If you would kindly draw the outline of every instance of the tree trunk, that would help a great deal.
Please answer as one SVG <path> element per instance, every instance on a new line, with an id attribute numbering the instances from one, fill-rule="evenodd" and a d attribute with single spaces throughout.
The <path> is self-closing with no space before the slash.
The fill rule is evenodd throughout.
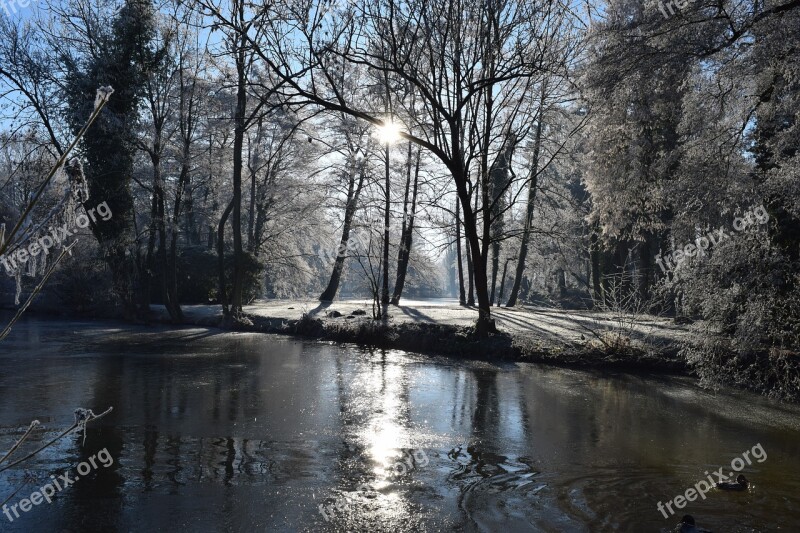
<path id="1" fill-rule="evenodd" d="M 160 169 L 160 157 L 159 159 L 158 182 L 156 189 L 158 192 L 157 196 L 158 200 L 157 205 L 157 217 L 156 221 L 159 240 L 158 254 L 159 260 L 159 286 L 162 300 L 170 316 L 172 322 L 176 323 L 180 320 L 175 310 L 168 289 L 168 271 L 167 250 L 166 227 L 165 197 L 162 179 Z"/>
<path id="2" fill-rule="evenodd" d="M 410 254 L 413 238 L 414 222 L 416 211 L 416 205 L 421 155 L 420 151 L 417 152 L 416 162 L 414 171 L 413 188 L 411 192 L 411 196 L 410 215 L 408 204 L 409 189 L 411 185 L 411 159 L 412 155 L 411 146 L 409 143 L 407 170 L 407 179 L 404 200 L 404 212 L 401 235 L 400 245 L 398 253 L 397 273 L 393 296 L 391 303 L 398 306 L 403 290 L 410 258 Z"/>
<path id="3" fill-rule="evenodd" d="M 230 318 L 230 312 L 227 299 L 225 272 L 224 239 L 225 225 L 234 205 L 234 201 L 232 198 L 222 215 L 218 225 L 216 242 L 218 259 L 218 299 L 222 307 L 224 318 L 226 319 Z"/>
<path id="4" fill-rule="evenodd" d="M 260 157 L 259 147 L 261 142 L 262 132 L 262 120 L 259 119 L 257 127 L 255 143 L 255 149 L 250 158 L 248 158 L 250 162 L 249 166 L 251 182 L 250 195 L 250 204 L 247 237 L 248 235 L 247 247 L 248 251 L 252 253 L 256 251 L 255 217 L 256 207 L 256 178 Z"/>
<path id="5" fill-rule="evenodd" d="M 198 227 L 194 207 L 194 202 L 192 190 L 189 188 L 189 184 L 188 182 L 183 192 L 185 195 L 183 202 L 184 206 L 182 210 L 184 214 L 183 218 L 184 222 L 184 230 L 185 238 L 188 244 L 195 246 L 199 245 L 201 242 L 201 233 Z"/>
<path id="6" fill-rule="evenodd" d="M 169 274 L 168 285 L 168 291 L 170 295 L 176 315 L 177 321 L 182 322 L 184 318 L 178 296 L 177 271 L 177 250 L 178 230 L 183 198 L 189 184 L 190 178 L 190 154 L 191 140 L 190 135 L 186 135 L 183 142 L 182 162 L 173 210 L 169 254 L 169 261 L 168 270 Z M 189 206 L 190 202 L 185 202 Z"/>
<path id="7" fill-rule="evenodd" d="M 556 269 L 556 279 L 558 291 L 559 298 L 565 298 L 567 290 L 566 285 L 566 279 L 565 272 L 563 268 Z"/>
<path id="8" fill-rule="evenodd" d="M 325 290 L 319 298 L 320 301 L 330 302 L 334 300 L 339 287 L 340 282 L 349 241 L 352 222 L 357 208 L 359 198 L 363 185 L 365 177 L 365 170 L 362 162 L 361 168 L 358 171 L 359 175 L 357 184 L 355 178 L 351 172 L 349 180 L 347 203 L 346 204 L 342 235 L 329 282 Z"/>
<path id="9" fill-rule="evenodd" d="M 147 321 L 150 309 L 152 287 L 155 268 L 155 246 L 157 235 L 155 221 L 158 212 L 157 203 L 157 195 L 155 189 L 151 200 L 150 219 L 150 223 L 148 229 L 148 243 L 143 263 L 140 267 L 140 280 L 141 284 L 139 298 L 139 315 Z"/>
<path id="10" fill-rule="evenodd" d="M 177 244 L 181 210 L 185 202 L 187 212 L 185 234 L 186 241 L 192 244 L 199 240 L 199 235 L 193 237 L 195 231 L 194 226 L 193 201 L 190 192 L 184 203 L 184 195 L 189 191 L 191 159 L 191 145 L 194 128 L 194 97 L 195 81 L 192 81 L 191 88 L 187 91 L 185 84 L 184 72 L 181 68 L 180 75 L 180 115 L 179 120 L 182 139 L 181 166 L 173 209 L 169 250 L 168 279 L 168 290 L 178 322 L 183 322 L 184 318 L 180 304 L 178 293 L 177 272 Z"/>
<path id="11" fill-rule="evenodd" d="M 215 227 L 213 225 L 209 224 L 207 228 L 208 229 L 207 234 L 207 248 L 209 251 L 215 248 L 217 239 L 216 238 L 217 235 Z"/>
<path id="12" fill-rule="evenodd" d="M 157 132 L 152 149 L 148 150 L 153 168 L 153 191 L 151 207 L 148 244 L 145 262 L 144 289 L 141 295 L 141 311 L 146 318 L 149 313 L 151 298 L 152 282 L 156 275 L 156 255 L 158 259 L 158 287 L 160 298 L 173 321 L 178 320 L 167 292 L 167 260 L 165 218 L 165 206 L 163 180 L 161 172 L 161 151 L 160 132 Z M 158 247 L 156 251 L 156 240 L 158 240 Z"/>
<path id="13" fill-rule="evenodd" d="M 470 241 L 465 235 L 465 250 L 467 262 L 468 283 L 467 306 L 472 307 L 475 305 L 474 290 L 474 272 Z M 466 235 L 466 227 L 465 229 L 465 233 Z"/>
<path id="14" fill-rule="evenodd" d="M 491 142 L 491 126 L 494 115 L 494 85 L 488 82 L 485 87 L 484 126 L 482 147 L 480 151 L 481 157 L 479 186 L 482 203 L 482 236 L 479 240 L 477 220 L 478 206 L 478 194 L 475 195 L 476 207 L 465 211 L 464 216 L 465 232 L 470 244 L 478 303 L 478 319 L 474 330 L 478 337 L 483 337 L 496 330 L 491 315 L 491 302 L 488 289 L 487 265 L 491 238 L 492 209 L 493 205 L 490 201 L 491 191 L 488 153 Z M 494 75 L 496 67 L 496 54 L 490 38 L 484 51 L 483 65 L 488 72 Z M 456 178 L 456 185 L 463 202 L 468 205 L 469 196 L 466 186 L 468 172 Z M 495 5 L 490 2 L 486 4 L 488 20 L 496 23 Z"/>
<path id="15" fill-rule="evenodd" d="M 387 141 L 385 151 L 385 196 L 384 215 L 383 248 L 382 260 L 383 264 L 383 271 L 381 297 L 381 303 L 383 307 L 383 311 L 381 316 L 385 318 L 387 316 L 386 309 L 389 303 L 389 244 L 390 232 L 389 228 L 390 222 L 390 146 Z"/>
<path id="16" fill-rule="evenodd" d="M 593 302 L 595 307 L 602 302 L 601 267 L 601 262 L 602 256 L 600 248 L 600 241 L 598 233 L 600 227 L 596 222 L 591 229 L 590 246 L 591 279 L 592 281 L 592 294 Z"/>
<path id="17" fill-rule="evenodd" d="M 491 245 L 492 256 L 491 269 L 491 276 L 490 299 L 491 303 L 495 301 L 495 292 L 498 272 L 499 268 L 500 242 L 495 241 Z"/>
<path id="18" fill-rule="evenodd" d="M 456 244 L 457 266 L 459 290 L 459 304 L 462 306 L 466 305 L 462 258 L 461 235 L 461 230 L 460 199 L 457 195 L 456 200 L 456 205 L 455 209 L 456 213 Z"/>
<path id="19" fill-rule="evenodd" d="M 490 301 L 495 302 L 495 292 L 500 259 L 501 241 L 505 228 L 504 222 L 506 205 L 505 196 L 510 184 L 510 167 L 517 141 L 509 131 L 506 137 L 505 144 L 490 168 L 488 178 L 488 185 L 492 202 L 489 207 L 492 260 Z"/>
<path id="20" fill-rule="evenodd" d="M 504 267 L 502 275 L 500 288 L 497 300 L 497 307 L 501 306 L 501 304 L 503 297 L 506 279 L 508 267 L 509 259 L 507 259 L 504 264 Z"/>
<path id="21" fill-rule="evenodd" d="M 650 294 L 650 289 L 653 279 L 653 256 L 651 244 L 653 239 L 652 235 L 648 233 L 644 236 L 645 240 L 638 245 L 639 259 L 637 266 L 637 286 L 638 296 L 641 302 L 645 302 L 649 300 Z"/>
<path id="22" fill-rule="evenodd" d="M 474 274 L 475 290 L 478 302 L 478 308 L 479 316 L 476 325 L 476 334 L 480 337 L 486 336 L 490 332 L 494 331 L 495 329 L 491 316 L 491 304 L 489 298 L 488 287 L 487 264 L 487 255 L 482 252 L 475 225 L 474 213 L 470 212 L 465 212 L 465 232 L 470 245 Z"/>
<path id="23" fill-rule="evenodd" d="M 526 214 L 519 254 L 517 258 L 517 262 L 514 281 L 506 307 L 512 307 L 516 305 L 519 293 L 521 282 L 525 271 L 528 247 L 532 226 L 534 213 L 535 201 L 538 189 L 539 165 L 539 158 L 541 143 L 543 112 L 540 107 L 539 118 L 535 133 L 532 160 L 531 179 L 529 185 L 526 210 Z"/>
<path id="24" fill-rule="evenodd" d="M 489 229 L 488 216 L 484 217 L 483 231 L 484 237 L 483 250 L 477 232 L 477 222 L 475 214 L 470 205 L 466 178 L 462 175 L 454 175 L 454 181 L 463 206 L 465 233 L 469 247 L 468 257 L 471 256 L 472 266 L 471 270 L 474 276 L 474 285 L 478 303 L 478 319 L 476 323 L 475 332 L 477 336 L 482 337 L 496 330 L 491 317 L 491 303 L 489 299 L 487 269 Z M 484 201 L 484 208 L 489 208 L 485 196 Z"/>
<path id="25" fill-rule="evenodd" d="M 243 143 L 246 125 L 245 117 L 247 96 L 245 84 L 246 80 L 246 70 L 245 60 L 247 36 L 243 33 L 240 38 L 236 52 L 237 84 L 237 102 L 234 120 L 235 124 L 233 150 L 233 200 L 232 223 L 234 254 L 234 261 L 231 306 L 232 313 L 238 317 L 242 310 L 244 271 L 241 216 L 242 198 Z M 241 19 L 243 15 L 240 9 L 239 15 Z"/>

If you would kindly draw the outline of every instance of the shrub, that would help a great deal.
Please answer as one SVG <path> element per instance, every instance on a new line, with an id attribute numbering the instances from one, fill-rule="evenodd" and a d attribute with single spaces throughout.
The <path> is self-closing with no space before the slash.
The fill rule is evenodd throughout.
<path id="1" fill-rule="evenodd" d="M 758 234 L 740 234 L 715 250 L 712 255 L 679 272 L 671 287 L 682 295 L 686 313 L 702 317 L 705 322 L 698 330 L 699 335 L 682 348 L 682 352 L 696 369 L 704 384 L 716 387 L 726 384 L 735 384 L 770 396 L 792 401 L 800 401 L 800 308 L 800 279 L 797 268 Z"/>
<path id="2" fill-rule="evenodd" d="M 177 261 L 177 273 L 178 295 L 181 304 L 199 304 L 218 303 L 218 259 L 216 251 L 208 249 L 202 246 L 194 246 L 180 249 Z M 256 257 L 252 254 L 245 252 L 244 259 L 245 274 L 243 286 L 243 302 L 248 303 L 263 295 L 263 267 Z M 229 296 L 232 290 L 231 281 L 233 273 L 233 254 L 226 251 L 225 262 L 225 275 L 228 282 L 226 290 Z M 160 293 L 157 289 L 160 285 L 160 278 L 156 277 L 153 282 L 152 289 L 153 303 L 161 303 Z"/>
<path id="3" fill-rule="evenodd" d="M 45 292 L 55 294 L 64 306 L 78 313 L 95 313 L 103 309 L 109 309 L 115 306 L 111 275 L 104 261 L 100 259 L 82 258 L 74 258 L 61 263 L 51 279 L 50 287 L 45 287 Z"/>

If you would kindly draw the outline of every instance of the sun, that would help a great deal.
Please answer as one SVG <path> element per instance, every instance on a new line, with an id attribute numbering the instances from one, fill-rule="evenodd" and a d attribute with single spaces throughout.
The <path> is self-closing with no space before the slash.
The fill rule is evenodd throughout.
<path id="1" fill-rule="evenodd" d="M 389 144 L 393 144 L 400 140 L 401 136 L 401 129 L 399 125 L 387 119 L 382 125 L 377 127 L 376 135 L 381 143 Z"/>

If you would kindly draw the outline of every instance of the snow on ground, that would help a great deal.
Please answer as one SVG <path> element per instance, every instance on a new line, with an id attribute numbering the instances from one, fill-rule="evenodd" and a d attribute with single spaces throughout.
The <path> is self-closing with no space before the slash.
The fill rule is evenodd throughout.
<path id="1" fill-rule="evenodd" d="M 672 319 L 647 315 L 633 317 L 629 315 L 588 311 L 563 310 L 555 308 L 522 306 L 513 308 L 492 307 L 492 315 L 500 330 L 512 334 L 529 336 L 552 342 L 570 344 L 590 339 L 606 330 L 619 330 L 632 338 L 660 345 L 666 345 L 685 340 L 690 333 L 689 327 L 676 325 Z M 371 317 L 371 301 L 367 299 L 348 299 L 325 303 L 310 299 L 300 300 L 260 300 L 244 307 L 245 313 L 278 320 L 298 320 L 305 313 L 324 320 L 343 320 L 355 310 L 363 310 Z M 457 326 L 472 326 L 478 317 L 477 309 L 458 306 L 458 300 L 448 299 L 402 300 L 400 306 L 389 306 L 390 323 L 424 322 Z M 189 321 L 199 318 L 210 318 L 221 315 L 220 306 L 197 305 L 182 307 Z M 333 310 L 345 315 L 338 318 L 327 318 Z M 157 315 L 166 315 L 164 307 L 158 306 Z"/>

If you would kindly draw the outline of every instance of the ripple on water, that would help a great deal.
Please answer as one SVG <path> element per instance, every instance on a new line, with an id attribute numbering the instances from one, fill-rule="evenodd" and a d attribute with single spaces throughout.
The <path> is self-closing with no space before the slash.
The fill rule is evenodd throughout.
<path id="1" fill-rule="evenodd" d="M 452 449 L 446 456 L 452 461 L 447 481 L 457 487 L 460 493 L 459 506 L 470 527 L 482 531 L 497 531 L 497 523 L 502 523 L 505 531 L 529 531 L 533 528 L 540 531 L 584 531 L 571 517 L 553 504 L 548 481 L 533 464 L 533 459 L 526 457 L 512 457 L 485 450 L 477 443 L 465 447 L 459 446 Z"/>

